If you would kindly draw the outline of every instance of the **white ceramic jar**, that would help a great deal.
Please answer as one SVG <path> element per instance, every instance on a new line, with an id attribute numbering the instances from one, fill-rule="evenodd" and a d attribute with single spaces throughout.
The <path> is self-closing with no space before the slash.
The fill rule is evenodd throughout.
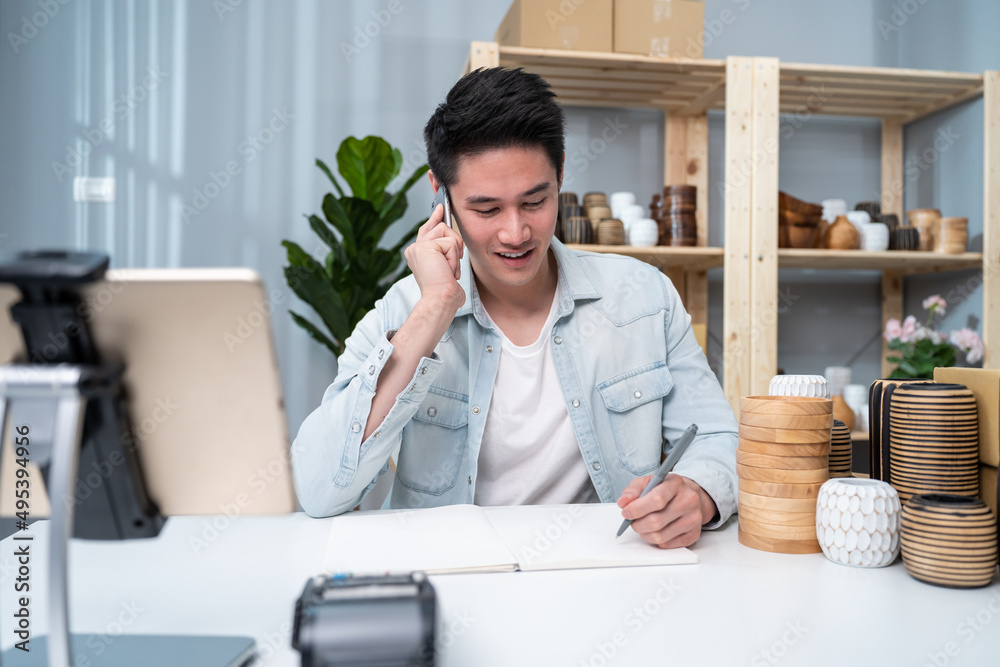
<path id="1" fill-rule="evenodd" d="M 642 247 L 649 247 L 657 245 L 659 238 L 659 228 L 657 222 L 650 218 L 642 218 L 633 222 L 630 228 L 628 236 L 630 245 Z"/>
<path id="2" fill-rule="evenodd" d="M 816 519 L 817 538 L 821 548 L 829 560 L 839 564 L 870 568 L 883 567 L 893 563 L 900 551 L 900 501 L 897 492 L 886 482 L 870 479 L 848 478 L 829 479 L 820 489 L 817 500 Z"/>
<path id="3" fill-rule="evenodd" d="M 769 395 L 776 396 L 811 397 L 820 398 L 830 398 L 827 381 L 822 375 L 775 375 L 769 383 Z"/>
<path id="4" fill-rule="evenodd" d="M 636 204 L 636 197 L 634 193 L 622 191 L 623 192 L 615 192 L 611 194 L 608 200 L 614 218 L 621 219 L 626 207 Z"/>
<path id="5" fill-rule="evenodd" d="M 823 209 L 822 218 L 832 224 L 838 216 L 843 215 L 847 213 L 847 205 L 845 200 L 841 199 L 826 199 L 821 202 Z"/>
<path id="6" fill-rule="evenodd" d="M 883 223 L 869 223 L 861 226 L 862 242 L 862 248 L 867 251 L 879 252 L 887 250 L 889 245 L 889 228 Z"/>

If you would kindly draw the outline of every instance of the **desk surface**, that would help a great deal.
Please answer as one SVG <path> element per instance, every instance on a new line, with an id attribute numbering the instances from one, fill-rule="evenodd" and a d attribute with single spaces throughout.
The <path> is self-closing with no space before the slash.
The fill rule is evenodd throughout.
<path id="1" fill-rule="evenodd" d="M 694 548 L 702 561 L 697 565 L 526 573 L 433 576 L 439 600 L 439 666 L 550 665 L 584 666 L 662 664 L 646 662 L 663 655 L 676 665 L 995 665 L 1000 652 L 1000 581 L 984 589 L 956 590 L 926 585 L 908 576 L 900 560 L 888 568 L 867 571 L 833 564 L 820 555 L 778 555 L 754 550 L 738 544 L 735 522 L 704 536 Z M 71 615 L 73 631 L 100 633 L 111 643 L 121 633 L 236 634 L 256 636 L 263 665 L 298 665 L 298 655 L 290 646 L 293 603 L 308 577 L 319 571 L 330 522 L 297 514 L 279 517 L 186 517 L 170 519 L 162 534 L 154 540 L 111 543 L 74 541 L 71 547 Z M 46 632 L 47 580 L 47 522 L 32 525 L 33 638 Z M 0 550 L 0 648 L 13 646 L 14 542 L 8 537 Z"/>

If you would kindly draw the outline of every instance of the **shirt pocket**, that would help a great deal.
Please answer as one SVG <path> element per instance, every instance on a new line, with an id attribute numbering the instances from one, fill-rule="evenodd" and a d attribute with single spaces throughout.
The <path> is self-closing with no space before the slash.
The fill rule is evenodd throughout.
<path id="1" fill-rule="evenodd" d="M 659 465 L 662 447 L 662 400 L 672 389 L 674 382 L 665 362 L 660 361 L 650 365 L 633 370 L 601 383 L 597 387 L 608 413 L 619 461 L 626 470 L 638 476 L 650 473 Z"/>
<path id="2" fill-rule="evenodd" d="M 465 451 L 468 428 L 468 395 L 431 387 L 410 423 L 404 429 L 396 475 L 399 482 L 411 490 L 434 495 L 441 495 L 453 487 L 456 483 Z"/>

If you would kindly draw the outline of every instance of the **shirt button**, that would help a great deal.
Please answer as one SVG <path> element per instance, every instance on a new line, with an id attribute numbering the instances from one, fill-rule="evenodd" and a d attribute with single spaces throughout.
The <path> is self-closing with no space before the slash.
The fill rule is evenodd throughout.
<path id="1" fill-rule="evenodd" d="M 429 407 L 426 412 L 429 417 L 433 417 L 436 416 L 436 408 L 432 407 Z"/>
<path id="2" fill-rule="evenodd" d="M 554 339 L 553 339 L 556 344 L 561 344 L 562 342 L 562 338 L 559 336 L 555 336 Z"/>
<path id="3" fill-rule="evenodd" d="M 356 433 L 360 432 L 361 428 L 360 424 L 356 422 L 351 427 L 353 432 Z"/>
<path id="4" fill-rule="evenodd" d="M 572 405 L 575 409 L 576 408 L 580 406 L 580 401 L 577 399 L 573 399 L 572 401 Z"/>
<path id="5" fill-rule="evenodd" d="M 474 406 L 472 410 L 473 414 L 479 414 L 480 412 L 480 407 L 478 406 Z"/>
<path id="6" fill-rule="evenodd" d="M 601 468 L 601 463 L 597 461 L 592 462 L 592 466 L 595 471 L 599 471 Z"/>
<path id="7" fill-rule="evenodd" d="M 468 484 L 472 485 L 472 479 L 470 475 L 468 478 Z"/>
<path id="8" fill-rule="evenodd" d="M 485 347 L 487 353 L 492 353 L 493 349 L 493 346 L 489 345 L 487 345 L 486 348 Z"/>
<path id="9" fill-rule="evenodd" d="M 369 374 L 372 375 L 374 374 L 375 370 L 375 366 L 373 365 L 371 365 L 368 370 Z"/>
<path id="10" fill-rule="evenodd" d="M 639 400 L 642 396 L 642 392 L 640 390 L 636 390 L 634 393 L 634 397 Z"/>
<path id="11" fill-rule="evenodd" d="M 380 434 L 380 431 L 376 430 L 372 435 L 373 438 L 377 438 Z"/>
<path id="12" fill-rule="evenodd" d="M 380 350 L 378 356 L 378 358 L 379 360 L 383 359 L 384 355 L 384 350 Z"/>
<path id="13" fill-rule="evenodd" d="M 426 367 L 422 367 L 420 372 L 422 375 L 427 373 L 427 368 Z"/>

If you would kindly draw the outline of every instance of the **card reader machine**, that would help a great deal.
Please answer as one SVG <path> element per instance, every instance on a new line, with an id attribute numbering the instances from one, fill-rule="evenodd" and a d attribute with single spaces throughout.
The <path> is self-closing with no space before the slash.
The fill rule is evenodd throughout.
<path id="1" fill-rule="evenodd" d="M 300 653 L 302 667 L 410 667 L 434 667 L 436 600 L 434 588 L 421 572 L 403 576 L 317 576 L 308 581 L 296 604 L 292 644 Z"/>

